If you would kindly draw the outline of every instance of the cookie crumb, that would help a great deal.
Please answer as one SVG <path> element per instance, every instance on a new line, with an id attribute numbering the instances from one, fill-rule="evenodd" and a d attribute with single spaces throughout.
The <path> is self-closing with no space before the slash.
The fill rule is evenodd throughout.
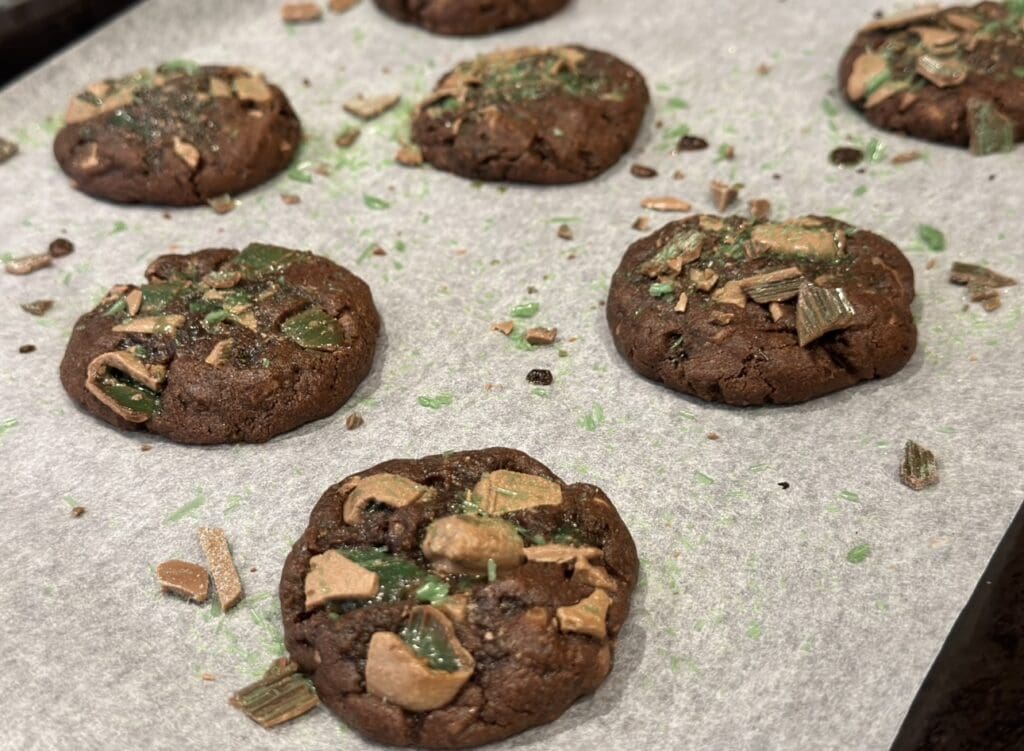
<path id="1" fill-rule="evenodd" d="M 762 76 L 766 76 L 770 74 L 772 67 L 765 63 L 760 63 L 756 69 L 757 73 Z"/>
<path id="2" fill-rule="evenodd" d="M 22 354 L 27 354 L 36 351 L 36 346 L 31 344 L 26 344 L 19 347 L 18 352 Z"/>
<path id="3" fill-rule="evenodd" d="M 282 193 L 280 196 L 284 204 L 289 205 L 294 205 L 299 204 L 301 200 L 300 196 L 294 194 Z"/>
<path id="4" fill-rule="evenodd" d="M 832 150 L 829 155 L 829 161 L 834 165 L 844 168 L 857 166 L 864 160 L 864 153 L 861 149 L 850 147 L 839 147 Z"/>
<path id="5" fill-rule="evenodd" d="M 237 202 L 228 194 L 222 194 L 222 195 L 208 199 L 207 203 L 218 215 L 222 215 L 232 212 L 237 206 Z"/>
<path id="6" fill-rule="evenodd" d="M 724 212 L 737 200 L 739 193 L 738 185 L 731 185 L 717 180 L 713 180 L 710 185 L 710 190 L 713 203 L 719 212 Z"/>
<path id="7" fill-rule="evenodd" d="M 349 10 L 358 4 L 359 0 L 330 0 L 328 7 L 331 12 L 340 14 Z"/>
<path id="8" fill-rule="evenodd" d="M 718 148 L 719 159 L 730 161 L 735 158 L 735 148 L 729 144 L 724 144 Z"/>
<path id="9" fill-rule="evenodd" d="M 891 158 L 891 163 L 895 165 L 901 165 L 916 161 L 922 158 L 922 154 L 918 151 L 914 150 L 915 151 L 909 151 L 898 153 Z"/>
<path id="10" fill-rule="evenodd" d="M 713 432 L 709 432 L 706 436 L 708 440 L 716 441 L 720 439 L 720 437 L 717 433 Z"/>
<path id="11" fill-rule="evenodd" d="M 936 258 L 932 258 L 925 264 L 925 268 L 928 270 L 934 269 L 937 264 Z"/>
<path id="12" fill-rule="evenodd" d="M 27 313 L 34 316 L 43 316 L 52 308 L 54 304 L 53 300 L 45 299 L 42 299 L 20 304 L 21 309 Z"/>
<path id="13" fill-rule="evenodd" d="M 395 160 L 398 164 L 409 167 L 420 167 L 424 162 L 424 158 L 422 152 L 418 146 L 412 145 L 402 145 L 396 153 Z"/>
<path id="14" fill-rule="evenodd" d="M 71 510 L 71 515 L 74 519 L 82 516 L 86 513 L 86 508 L 83 506 L 74 506 Z"/>
<path id="15" fill-rule="evenodd" d="M 557 236 L 563 240 L 570 241 L 574 239 L 574 234 L 571 228 L 568 224 L 561 224 L 557 230 Z"/>
<path id="16" fill-rule="evenodd" d="M 13 259 L 5 264 L 5 271 L 10 274 L 15 275 L 27 275 L 52 265 L 52 257 L 48 254 L 38 254 Z"/>
<path id="17" fill-rule="evenodd" d="M 163 592 L 174 594 L 197 603 L 206 602 L 209 596 L 209 576 L 205 568 L 197 564 L 179 560 L 170 560 L 159 564 L 156 568 L 157 580 Z"/>
<path id="18" fill-rule="evenodd" d="M 75 248 L 74 244 L 66 238 L 59 237 L 50 242 L 48 249 L 48 254 L 52 257 L 57 258 L 67 256 L 74 252 Z"/>
<path id="19" fill-rule="evenodd" d="M 914 490 L 921 490 L 927 487 L 937 484 L 939 478 L 936 459 L 933 453 L 911 440 L 908 440 L 905 445 L 903 461 L 900 470 L 900 478 L 901 482 Z"/>
<path id="20" fill-rule="evenodd" d="M 765 199 L 754 199 L 748 202 L 748 209 L 752 218 L 756 220 L 768 220 L 771 215 L 771 202 Z"/>
<path id="21" fill-rule="evenodd" d="M 284 4 L 281 8 L 281 17 L 284 22 L 292 24 L 297 23 L 306 23 L 320 20 L 322 16 L 322 10 L 318 4 L 313 2 L 294 2 Z"/>
<path id="22" fill-rule="evenodd" d="M 4 138 L 0 137 L 0 165 L 12 158 L 18 153 L 19 149 L 17 144 Z"/>
<path id="23" fill-rule="evenodd" d="M 783 482 L 778 482 L 777 485 L 784 490 L 788 490 L 791 484 L 785 481 L 781 481 Z"/>
<path id="24" fill-rule="evenodd" d="M 528 329 L 525 336 L 525 340 L 530 344 L 543 346 L 553 344 L 557 338 L 557 328 L 551 328 L 535 327 Z"/>
<path id="25" fill-rule="evenodd" d="M 216 681 L 216 677 L 210 673 L 202 673 L 200 677 L 202 681 L 212 682 Z"/>
<path id="26" fill-rule="evenodd" d="M 200 528 L 198 532 L 199 540 L 208 564 L 213 581 L 216 588 L 222 611 L 227 612 L 241 600 L 244 594 L 242 585 L 238 575 L 226 537 L 223 530 L 219 528 Z"/>
<path id="27" fill-rule="evenodd" d="M 652 197 L 646 198 L 641 201 L 642 208 L 662 212 L 687 212 L 691 210 L 692 205 L 684 200 L 667 196 L 662 197 Z"/>
<path id="28" fill-rule="evenodd" d="M 364 425 L 364 419 L 359 413 L 350 413 L 346 418 L 345 424 L 347 430 L 354 430 Z"/>
<path id="29" fill-rule="evenodd" d="M 709 144 L 707 140 L 701 137 L 690 135 L 683 135 L 677 142 L 675 148 L 675 152 L 679 152 L 703 150 L 708 148 Z"/>
<path id="30" fill-rule="evenodd" d="M 532 369 L 527 373 L 526 380 L 531 384 L 541 386 L 548 386 L 552 384 L 554 379 L 550 370 L 544 369 Z"/>
<path id="31" fill-rule="evenodd" d="M 657 177 L 658 173 L 654 168 L 639 164 L 633 164 L 630 169 L 631 176 L 641 179 L 649 179 Z"/>
<path id="32" fill-rule="evenodd" d="M 364 120 L 371 120 L 381 115 L 399 103 L 401 98 L 399 94 L 388 94 L 369 98 L 359 93 L 359 95 L 343 103 L 343 108 L 348 112 Z"/>
<path id="33" fill-rule="evenodd" d="M 357 141 L 361 134 L 361 129 L 354 126 L 346 126 L 338 135 L 335 140 L 335 144 L 340 148 L 347 148 L 351 146 Z"/>
<path id="34" fill-rule="evenodd" d="M 152 450 L 153 448 L 152 444 L 145 443 L 140 446 L 140 450 L 143 452 L 147 452 Z"/>
<path id="35" fill-rule="evenodd" d="M 513 321 L 505 321 L 503 322 L 495 323 L 491 325 L 491 330 L 497 331 L 506 336 L 510 336 L 513 332 L 515 328 L 515 325 Z"/>
<path id="36" fill-rule="evenodd" d="M 631 226 L 634 230 L 641 231 L 646 231 L 650 226 L 651 222 L 650 218 L 645 216 L 641 216 L 636 219 Z"/>

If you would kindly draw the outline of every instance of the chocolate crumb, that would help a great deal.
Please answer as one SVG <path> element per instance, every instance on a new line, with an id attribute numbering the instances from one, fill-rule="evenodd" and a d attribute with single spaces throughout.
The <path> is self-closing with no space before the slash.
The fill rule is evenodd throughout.
<path id="1" fill-rule="evenodd" d="M 83 506 L 76 506 L 71 509 L 71 516 L 76 518 L 80 517 L 86 513 L 86 508 Z"/>
<path id="2" fill-rule="evenodd" d="M 0 137 L 0 165 L 12 158 L 18 153 L 19 149 L 17 144 L 4 138 Z"/>
<path id="3" fill-rule="evenodd" d="M 281 14 L 282 20 L 286 23 L 305 23 L 319 20 L 322 16 L 322 10 L 318 4 L 313 2 L 294 2 L 287 3 L 281 7 Z"/>
<path id="4" fill-rule="evenodd" d="M 735 202 L 739 195 L 739 191 L 736 185 L 731 185 L 717 180 L 713 180 L 710 185 L 711 199 L 719 212 L 724 212 Z"/>
<path id="5" fill-rule="evenodd" d="M 409 167 L 420 167 L 424 162 L 424 158 L 421 150 L 418 146 L 412 145 L 402 145 L 396 153 L 395 160 L 398 164 Z"/>
<path id="6" fill-rule="evenodd" d="M 147 452 L 151 450 L 152 450 L 153 446 L 150 444 L 146 443 L 141 445 L 140 450 L 143 452 Z"/>
<path id="7" fill-rule="evenodd" d="M 918 151 L 908 151 L 899 153 L 893 156 L 890 162 L 895 165 L 900 165 L 912 162 L 922 158 L 922 154 Z"/>
<path id="8" fill-rule="evenodd" d="M 707 437 L 707 439 L 715 441 L 720 439 L 720 437 L 717 433 L 713 432 L 709 432 L 706 437 Z"/>
<path id="9" fill-rule="evenodd" d="M 658 173 L 654 168 L 639 164 L 633 164 L 630 169 L 630 172 L 634 177 L 642 179 L 648 179 L 657 177 Z"/>
<path id="10" fill-rule="evenodd" d="M 791 484 L 785 481 L 783 481 L 776 484 L 784 490 L 785 490 L 789 489 L 790 485 Z"/>
<path id="11" fill-rule="evenodd" d="M 929 259 L 925 266 L 926 269 L 929 270 L 933 269 L 935 267 L 937 263 L 936 259 L 932 258 L 933 259 Z"/>
<path id="12" fill-rule="evenodd" d="M 491 325 L 491 330 L 497 331 L 506 336 L 511 335 L 515 328 L 515 325 L 513 321 L 507 321 L 503 322 L 495 323 Z"/>
<path id="13" fill-rule="evenodd" d="M 694 151 L 706 149 L 709 145 L 708 141 L 701 137 L 689 135 L 683 135 L 677 142 L 675 148 L 675 152 Z"/>
<path id="14" fill-rule="evenodd" d="M 772 70 L 771 66 L 765 63 L 760 63 L 756 70 L 759 75 L 763 76 L 767 76 Z"/>
<path id="15" fill-rule="evenodd" d="M 686 176 L 684 170 L 678 169 L 673 172 L 673 176 L 672 176 L 674 180 L 684 180 Z"/>
<path id="16" fill-rule="evenodd" d="M 538 345 L 549 345 L 554 343 L 557 338 L 557 328 L 551 328 L 533 327 L 526 331 L 525 339 L 529 344 Z"/>
<path id="17" fill-rule="evenodd" d="M 387 252 L 384 248 L 380 246 L 376 246 L 371 251 L 372 255 L 377 256 L 386 256 Z"/>
<path id="18" fill-rule="evenodd" d="M 338 134 L 335 140 L 335 144 L 340 148 L 347 148 L 353 145 L 358 139 L 361 134 L 361 129 L 354 126 L 347 126 Z"/>
<path id="19" fill-rule="evenodd" d="M 53 307 L 54 303 L 52 300 L 46 299 L 41 299 L 27 303 L 23 303 L 20 307 L 27 313 L 34 316 L 43 316 Z"/>
<path id="20" fill-rule="evenodd" d="M 287 205 L 295 205 L 300 203 L 301 199 L 299 195 L 283 193 L 281 196 L 282 201 Z"/>
<path id="21" fill-rule="evenodd" d="M 532 369 L 527 374 L 526 379 L 530 384 L 542 386 L 548 386 L 552 384 L 554 379 L 550 370 L 544 369 Z"/>
<path id="22" fill-rule="evenodd" d="M 843 168 L 856 166 L 862 162 L 864 158 L 864 152 L 859 149 L 851 147 L 838 147 L 829 154 L 829 161 L 835 165 Z"/>
<path id="23" fill-rule="evenodd" d="M 364 424 L 364 418 L 357 413 L 350 413 L 347 417 L 345 423 L 347 430 L 356 430 Z"/>
<path id="24" fill-rule="evenodd" d="M 66 238 L 58 237 L 49 244 L 48 253 L 51 257 L 57 258 L 69 255 L 74 252 L 75 248 L 74 244 Z"/>
<path id="25" fill-rule="evenodd" d="M 36 346 L 31 344 L 26 344 L 20 346 L 18 350 L 20 354 L 24 354 L 31 353 L 36 351 Z"/>
<path id="26" fill-rule="evenodd" d="M 766 220 L 770 218 L 771 214 L 771 203 L 765 199 L 754 199 L 748 202 L 748 208 L 752 218 L 756 220 Z"/>
<path id="27" fill-rule="evenodd" d="M 646 231 L 650 226 L 651 222 L 649 218 L 650 217 L 642 216 L 636 219 L 632 224 L 632 228 L 638 231 Z"/>
<path id="28" fill-rule="evenodd" d="M 349 113 L 364 120 L 370 120 L 375 119 L 395 106 L 400 100 L 400 93 L 369 97 L 360 94 L 344 102 L 342 106 Z"/>
<path id="29" fill-rule="evenodd" d="M 571 228 L 566 224 L 561 224 L 558 228 L 557 232 L 557 236 L 563 240 L 570 241 L 574 239 L 574 234 Z"/>

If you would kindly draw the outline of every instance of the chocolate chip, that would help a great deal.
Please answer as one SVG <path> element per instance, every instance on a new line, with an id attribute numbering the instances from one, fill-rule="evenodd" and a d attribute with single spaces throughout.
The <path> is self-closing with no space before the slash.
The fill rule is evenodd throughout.
<path id="1" fill-rule="evenodd" d="M 832 164 L 842 167 L 851 167 L 860 164 L 864 158 L 864 154 L 862 150 L 851 147 L 838 147 L 829 154 L 829 159 Z"/>
<path id="2" fill-rule="evenodd" d="M 552 384 L 554 379 L 550 370 L 544 369 L 534 369 L 529 371 L 526 377 L 528 382 L 534 385 L 544 386 L 548 386 Z"/>
<path id="3" fill-rule="evenodd" d="M 75 518 L 80 517 L 86 513 L 86 508 L 82 506 L 76 506 L 71 509 L 71 516 Z"/>
<path id="4" fill-rule="evenodd" d="M 689 135 L 685 135 L 679 139 L 674 150 L 678 152 L 702 150 L 708 148 L 708 142 L 703 138 Z"/>
<path id="5" fill-rule="evenodd" d="M 20 346 L 18 350 L 20 354 L 25 354 L 30 353 L 36 351 L 36 346 L 31 344 L 26 344 Z"/>
<path id="6" fill-rule="evenodd" d="M 783 481 L 776 484 L 784 490 L 785 490 L 789 489 L 790 485 L 788 482 Z"/>
<path id="7" fill-rule="evenodd" d="M 48 247 L 48 252 L 50 256 L 56 258 L 66 256 L 74 252 L 75 248 L 74 244 L 65 238 L 60 237 L 53 240 Z"/>

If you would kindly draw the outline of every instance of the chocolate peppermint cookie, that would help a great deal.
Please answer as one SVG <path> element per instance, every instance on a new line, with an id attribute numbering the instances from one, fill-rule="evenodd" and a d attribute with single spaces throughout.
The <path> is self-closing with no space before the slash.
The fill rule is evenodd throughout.
<path id="1" fill-rule="evenodd" d="M 739 217 L 696 216 L 669 224 L 631 245 L 614 275 L 607 304 L 608 321 L 619 353 L 642 375 L 701 399 L 739 405 L 799 403 L 868 380 L 893 375 L 907 363 L 916 347 L 916 330 L 910 308 L 914 295 L 913 270 L 896 245 L 877 235 L 828 218 L 810 216 L 781 223 L 749 220 Z"/>
<path id="2" fill-rule="evenodd" d="M 147 268 L 145 285 L 115 285 L 95 309 L 76 322 L 61 367 L 61 380 L 68 394 L 90 413 L 119 428 L 149 431 L 182 443 L 203 444 L 262 441 L 338 410 L 371 369 L 380 322 L 366 283 L 322 256 L 263 244 L 251 244 L 243 250 L 209 249 L 186 255 L 162 255 Z"/>
<path id="3" fill-rule="evenodd" d="M 109 79 L 93 83 L 72 99 L 66 115 L 66 124 L 58 133 L 53 147 L 57 161 L 79 189 L 93 196 L 119 202 L 171 205 L 196 205 L 225 194 L 237 194 L 271 178 L 290 164 L 301 140 L 301 125 L 284 94 L 255 70 L 237 67 L 205 66 L 180 61 L 118 79 Z"/>
<path id="4" fill-rule="evenodd" d="M 313 510 L 308 527 L 286 560 L 280 588 L 286 645 L 293 659 L 314 679 L 320 699 L 358 732 L 379 743 L 434 748 L 466 748 L 498 740 L 557 719 L 575 700 L 596 690 L 611 670 L 616 639 L 628 613 L 638 571 L 637 553 L 628 530 L 601 489 L 586 484 L 566 485 L 541 464 L 517 450 L 494 448 L 382 463 L 330 487 Z"/>
<path id="5" fill-rule="evenodd" d="M 568 0 L 376 0 L 377 6 L 387 14 L 401 21 L 418 25 L 437 34 L 464 36 L 485 34 L 505 28 L 521 25 L 550 16 L 568 4 Z"/>
<path id="6" fill-rule="evenodd" d="M 975 155 L 1013 150 L 1014 142 L 1024 138 L 1024 2 L 1017 0 L 1005 3 L 983 2 L 973 6 L 957 6 L 943 9 L 936 3 L 873 21 L 860 31 L 842 60 L 838 77 L 846 97 L 878 126 L 930 140 L 968 146 Z"/>
<path id="7" fill-rule="evenodd" d="M 442 78 L 434 92 L 418 107 L 413 123 L 413 139 L 433 166 L 473 179 L 553 184 L 589 180 L 612 166 L 633 145 L 650 99 L 643 78 L 635 69 L 609 54 L 576 46 L 547 48 L 519 48 L 485 55 L 460 65 Z"/>

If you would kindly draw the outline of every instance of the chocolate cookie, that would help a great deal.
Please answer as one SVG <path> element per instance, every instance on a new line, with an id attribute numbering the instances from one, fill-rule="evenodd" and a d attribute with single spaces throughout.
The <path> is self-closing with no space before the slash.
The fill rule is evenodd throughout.
<path id="1" fill-rule="evenodd" d="M 308 527 L 286 560 L 280 587 L 286 645 L 293 659 L 313 677 L 321 700 L 358 731 L 378 743 L 435 748 L 465 748 L 495 741 L 558 718 L 575 700 L 596 690 L 610 672 L 616 638 L 627 616 L 638 573 L 637 553 L 628 530 L 601 489 L 586 484 L 566 485 L 541 464 L 517 450 L 494 448 L 382 463 L 330 487 L 313 510 Z"/>
<path id="2" fill-rule="evenodd" d="M 608 54 L 576 46 L 549 48 L 528 47 L 492 53 L 460 65 L 442 78 L 434 92 L 418 107 L 413 123 L 413 137 L 427 161 L 439 168 L 475 179 L 549 184 L 577 182 L 593 178 L 613 165 L 634 143 L 650 98 L 642 76 L 632 67 Z"/>
<path id="3" fill-rule="evenodd" d="M 845 96 L 876 125 L 924 139 L 968 146 L 977 154 L 1011 151 L 1016 140 L 1024 139 L 1024 3 L 1017 0 L 1007 3 L 983 2 L 971 7 L 957 6 L 942 10 L 937 3 L 873 21 L 859 32 L 841 62 L 839 77 Z"/>
<path id="4" fill-rule="evenodd" d="M 340 409 L 371 368 L 380 322 L 366 283 L 324 257 L 264 244 L 251 244 L 243 250 L 209 249 L 186 255 L 162 255 L 147 268 L 145 285 L 115 285 L 95 309 L 76 322 L 61 367 L 61 380 L 68 394 L 90 413 L 119 428 L 147 430 L 182 443 L 260 442 Z"/>
<path id="5" fill-rule="evenodd" d="M 916 329 L 909 306 L 914 296 L 913 269 L 897 247 L 882 237 L 829 218 L 810 216 L 781 223 L 749 220 L 737 217 L 696 216 L 669 224 L 630 246 L 612 280 L 607 306 L 608 321 L 618 350 L 640 374 L 702 399 L 740 405 L 799 403 L 867 380 L 892 375 L 906 364 L 916 347 Z"/>
<path id="6" fill-rule="evenodd" d="M 285 95 L 254 70 L 236 67 L 202 66 L 179 61 L 121 78 L 95 82 L 71 100 L 64 127 L 57 134 L 53 148 L 58 162 L 80 190 L 91 195 L 118 202 L 176 205 L 196 205 L 225 194 L 236 194 L 264 182 L 287 167 L 297 151 L 301 138 L 301 126 Z"/>
<path id="7" fill-rule="evenodd" d="M 568 0 L 376 0 L 377 6 L 387 14 L 401 21 L 418 25 L 434 33 L 460 36 L 485 34 L 505 28 L 521 25 L 550 16 L 568 4 Z"/>

